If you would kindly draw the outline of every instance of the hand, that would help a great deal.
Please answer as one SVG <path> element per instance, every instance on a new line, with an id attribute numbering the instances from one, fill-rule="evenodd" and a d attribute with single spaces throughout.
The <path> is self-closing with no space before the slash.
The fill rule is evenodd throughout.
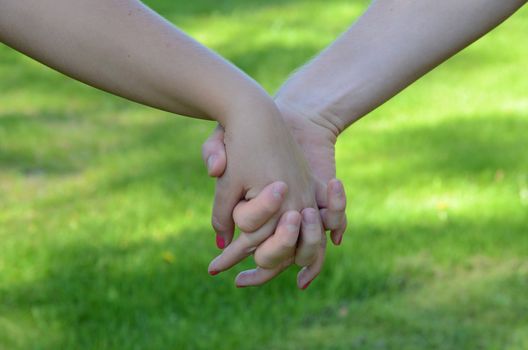
<path id="1" fill-rule="evenodd" d="M 303 152 L 316 180 L 323 185 L 318 188 L 316 201 L 319 207 L 325 230 L 331 230 L 331 239 L 336 246 L 340 244 L 347 226 L 346 210 L 346 197 L 343 185 L 340 181 L 336 179 L 335 146 L 339 132 L 337 128 L 323 117 L 301 108 L 290 104 L 284 99 L 278 96 L 275 101 L 291 133 Z"/>
<path id="2" fill-rule="evenodd" d="M 220 153 L 217 159 L 208 157 L 213 174 L 216 161 L 227 162 L 226 170 L 218 180 L 213 213 L 213 226 L 217 232 L 217 241 L 220 248 L 227 246 L 222 255 L 210 265 L 210 273 L 215 274 L 231 266 L 253 252 L 260 244 L 274 232 L 281 214 L 290 209 L 282 219 L 279 228 L 283 228 L 287 242 L 291 242 L 285 250 L 273 251 L 264 264 L 268 268 L 267 272 L 276 275 L 282 270 L 279 263 L 287 256 L 294 256 L 299 229 L 303 232 L 299 244 L 295 263 L 302 266 L 316 265 L 316 260 L 323 262 L 320 252 L 324 237 L 315 199 L 316 184 L 302 155 L 283 122 L 275 107 L 270 110 L 252 109 L 253 119 L 237 119 L 228 126 L 223 137 L 228 157 Z M 273 203 L 266 207 L 265 215 L 255 212 L 253 203 Z M 235 223 L 242 229 L 243 233 L 231 244 Z M 283 235 L 278 234 L 269 244 L 262 245 L 264 250 L 275 240 L 282 239 Z M 270 144 L 281 152 L 264 152 Z M 286 182 L 265 185 L 278 178 Z M 255 197 L 253 202 L 239 202 L 243 198 L 250 200 Z M 303 221 L 299 213 L 302 209 Z M 286 188 L 290 194 L 285 196 Z M 291 227 L 298 227 L 296 232 Z M 307 275 L 301 271 L 300 276 Z M 204 154 L 208 153 L 204 146 Z M 259 113 L 268 115 L 258 116 Z"/>
<path id="3" fill-rule="evenodd" d="M 321 215 L 326 229 L 331 230 L 332 241 L 336 244 L 340 244 L 346 227 L 346 217 L 344 212 L 346 201 L 343 187 L 340 181 L 333 179 L 335 175 L 334 149 L 336 134 L 322 123 L 316 122 L 297 113 L 281 102 L 283 115 L 297 141 L 301 146 L 315 174 L 326 186 L 320 186 L 317 197 Z M 255 252 L 255 260 L 259 268 L 241 273 L 237 278 L 237 285 L 241 286 L 262 284 L 275 276 L 292 263 L 292 257 L 296 249 L 291 247 L 297 234 L 291 232 L 299 231 L 300 218 L 289 213 L 282 217 L 275 234 L 259 246 Z M 235 210 L 236 216 L 235 221 L 243 222 L 244 218 L 259 218 L 250 220 L 253 224 L 246 227 L 248 232 L 258 229 L 258 223 L 274 213 L 280 204 L 280 199 L 272 196 L 267 191 L 263 191 L 255 200 L 244 203 L 243 209 Z M 223 128 L 219 126 L 204 144 L 202 154 L 210 176 L 218 177 L 222 174 L 226 164 L 223 140 L 224 136 Z M 306 287 L 318 274 L 324 259 L 324 243 L 318 249 L 316 262 L 300 272 L 298 278 L 299 287 Z M 239 254 L 238 259 L 223 259 L 223 255 L 213 261 L 211 267 L 218 268 L 218 259 L 225 264 L 219 267 L 225 269 L 235 264 L 248 254 Z M 309 226 L 306 219 L 303 223 L 304 231 L 309 230 Z M 262 267 L 276 266 L 275 270 Z M 310 211 L 304 212 L 305 216 L 310 215 Z M 232 247 L 230 251 L 236 251 L 236 247 Z M 282 259 L 282 263 L 276 263 Z"/>

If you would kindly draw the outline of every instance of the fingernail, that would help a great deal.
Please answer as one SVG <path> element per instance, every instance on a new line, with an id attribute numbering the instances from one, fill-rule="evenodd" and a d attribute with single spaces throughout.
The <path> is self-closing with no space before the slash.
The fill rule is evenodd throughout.
<path id="1" fill-rule="evenodd" d="M 313 280 L 311 280 L 305 284 L 302 288 L 302 290 L 304 290 L 311 284 Z"/>
<path id="2" fill-rule="evenodd" d="M 281 183 L 274 184 L 272 188 L 272 191 L 274 198 L 278 199 L 282 199 L 286 191 L 286 186 L 284 183 L 280 182 Z"/>
<path id="3" fill-rule="evenodd" d="M 310 224 L 315 224 L 317 220 L 316 214 L 317 216 L 317 212 L 315 209 L 311 208 L 306 208 L 308 209 L 303 210 L 302 215 L 305 222 L 305 223 Z"/>
<path id="4" fill-rule="evenodd" d="M 216 159 L 216 155 L 213 155 L 209 156 L 209 157 L 207 161 L 207 165 L 209 170 L 212 170 L 214 163 Z"/>
<path id="5" fill-rule="evenodd" d="M 240 285 L 236 284 L 236 288 L 244 288 L 248 286 L 242 285 Z"/>
<path id="6" fill-rule="evenodd" d="M 332 185 L 332 192 L 337 195 L 341 195 L 344 193 L 344 189 L 342 183 L 339 181 L 334 181 Z"/>
<path id="7" fill-rule="evenodd" d="M 225 241 L 223 237 L 217 234 L 216 237 L 216 244 L 219 249 L 224 249 L 225 247 Z"/>
<path id="8" fill-rule="evenodd" d="M 218 271 L 213 270 L 208 272 L 211 276 L 214 276 L 218 274 L 220 272 Z"/>
<path id="9" fill-rule="evenodd" d="M 298 213 L 288 213 L 285 220 L 286 224 L 286 227 L 289 232 L 298 232 L 299 230 L 299 226 L 300 222 L 299 218 Z"/>
<path id="10" fill-rule="evenodd" d="M 342 240 L 343 238 L 343 234 L 341 234 L 337 240 L 337 245 L 341 245 Z"/>

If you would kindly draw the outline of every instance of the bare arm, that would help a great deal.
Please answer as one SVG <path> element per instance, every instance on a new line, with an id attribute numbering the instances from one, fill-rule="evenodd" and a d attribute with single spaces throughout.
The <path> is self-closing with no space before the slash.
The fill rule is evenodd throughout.
<path id="1" fill-rule="evenodd" d="M 233 109 L 255 100 L 267 98 L 258 85 L 235 67 L 182 32 L 137 0 L 0 0 L 0 41 L 29 56 L 67 75 L 98 88 L 140 103 L 171 112 L 202 118 L 219 120 L 222 124 Z"/>
<path id="2" fill-rule="evenodd" d="M 240 200 L 254 198 L 261 190 L 274 189 L 277 203 L 271 216 L 258 221 L 262 226 L 255 232 L 248 234 L 232 243 L 242 251 L 241 258 L 273 233 L 282 213 L 298 211 L 293 219 L 297 232 L 291 232 L 287 263 L 292 264 L 299 229 L 306 238 L 303 246 L 307 253 L 294 261 L 305 267 L 300 274 L 298 285 L 302 286 L 318 274 L 324 258 L 324 237 L 320 224 L 311 224 L 309 230 L 300 227 L 301 211 L 315 213 L 315 184 L 305 160 L 288 131 L 279 111 L 269 96 L 254 81 L 223 59 L 196 42 L 136 0 L 0 0 L 0 41 L 78 80 L 120 96 L 167 111 L 202 118 L 218 120 L 226 129 L 224 142 L 227 152 L 223 156 L 225 171 L 217 182 L 212 222 L 217 235 L 217 244 L 229 254 L 238 252 L 230 246 L 234 231 L 233 210 Z M 267 280 L 281 272 L 287 265 L 272 265 L 265 272 Z M 275 183 L 279 188 L 265 186 L 281 179 L 285 184 Z"/>
<path id="3" fill-rule="evenodd" d="M 355 24 L 316 58 L 300 70 L 282 87 L 277 96 L 277 103 L 288 107 L 302 115 L 317 118 L 317 122 L 332 130 L 337 135 L 351 124 L 389 99 L 426 73 L 491 30 L 511 15 L 524 4 L 527 0 L 376 0 Z"/>

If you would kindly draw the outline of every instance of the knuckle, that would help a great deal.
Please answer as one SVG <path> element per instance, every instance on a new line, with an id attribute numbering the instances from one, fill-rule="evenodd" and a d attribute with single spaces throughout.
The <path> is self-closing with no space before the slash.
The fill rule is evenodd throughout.
<path id="1" fill-rule="evenodd" d="M 258 223 L 256 218 L 255 217 L 246 215 L 246 216 L 241 217 L 236 219 L 235 223 L 242 231 L 247 232 L 253 232 L 257 230 L 258 228 Z"/>
<path id="2" fill-rule="evenodd" d="M 289 250 L 290 250 L 296 247 L 297 243 L 297 241 L 288 237 L 284 237 L 279 239 L 279 244 L 283 247 Z"/>
<path id="3" fill-rule="evenodd" d="M 326 230 L 335 230 L 340 228 L 342 224 L 342 220 L 339 218 L 332 217 L 330 216 L 325 221 L 325 225 L 324 225 Z"/>
<path id="4" fill-rule="evenodd" d="M 278 210 L 280 202 L 277 201 L 277 200 L 271 199 L 273 200 L 263 200 L 261 203 L 260 208 L 263 213 L 267 215 L 270 215 L 274 213 Z"/>
<path id="5" fill-rule="evenodd" d="M 337 201 L 332 201 L 332 211 L 339 212 L 343 212 L 346 208 L 346 201 L 344 200 L 335 200 Z"/>
<path id="6" fill-rule="evenodd" d="M 257 244 L 258 244 L 253 238 L 253 236 L 243 232 L 239 235 L 238 239 L 240 244 L 241 249 L 245 252 L 249 254 L 252 254 L 257 248 Z"/>
<path id="7" fill-rule="evenodd" d="M 322 234 L 317 234 L 311 235 L 304 235 L 306 236 L 302 237 L 303 241 L 304 244 L 311 247 L 311 246 L 315 246 L 320 244 L 322 241 Z"/>
<path id="8" fill-rule="evenodd" d="M 303 267 L 311 265 L 315 260 L 315 257 L 311 255 L 303 255 L 305 256 L 296 257 L 295 262 L 296 265 Z"/>
<path id="9" fill-rule="evenodd" d="M 273 258 L 268 255 L 264 254 L 257 254 L 256 252 L 254 259 L 255 259 L 255 263 L 262 268 L 269 269 L 276 267 L 276 264 Z"/>

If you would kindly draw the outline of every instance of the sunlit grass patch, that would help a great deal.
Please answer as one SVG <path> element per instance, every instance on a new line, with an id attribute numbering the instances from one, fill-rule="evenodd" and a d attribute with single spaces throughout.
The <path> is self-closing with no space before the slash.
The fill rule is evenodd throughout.
<path id="1" fill-rule="evenodd" d="M 341 135 L 337 148 L 338 176 L 343 179 L 349 196 L 349 228 L 339 249 L 329 246 L 325 269 L 305 293 L 296 290 L 294 269 L 259 289 L 235 289 L 232 281 L 237 272 L 252 266 L 251 260 L 213 278 L 207 274 L 207 263 L 218 253 L 209 221 L 214 182 L 207 177 L 200 155 L 200 145 L 214 125 L 210 122 L 185 120 L 110 96 L 71 80 L 4 47 L 0 47 L 0 349 L 168 349 L 524 349 L 528 347 L 526 252 L 528 248 L 528 162 L 527 141 L 528 81 L 525 76 L 528 47 L 523 43 L 528 27 L 526 8 L 491 34 L 440 67 Z M 180 1 L 152 0 L 146 2 L 195 37 L 236 63 L 272 92 L 294 70 L 335 38 L 365 9 L 366 1 Z"/>

